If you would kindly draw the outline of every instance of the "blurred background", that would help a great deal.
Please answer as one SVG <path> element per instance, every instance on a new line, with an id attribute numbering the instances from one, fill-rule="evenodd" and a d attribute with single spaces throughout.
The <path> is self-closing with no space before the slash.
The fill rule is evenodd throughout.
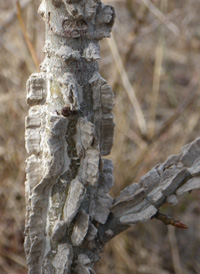
<path id="1" fill-rule="evenodd" d="M 116 102 L 114 112 L 116 125 L 115 132 L 115 142 L 110 157 L 114 163 L 115 184 L 110 195 L 117 196 L 121 189 L 133 182 L 137 182 L 141 176 L 157 164 L 166 160 L 169 155 L 179 153 L 182 146 L 198 137 L 200 129 L 200 98 L 199 94 L 200 50 L 200 0 L 108 0 L 103 3 L 113 5 L 117 14 L 112 38 L 101 41 L 101 51 L 100 70 L 103 77 L 112 85 L 115 95 Z M 20 0 L 22 22 L 18 20 L 16 14 L 16 0 L 0 1 L 0 236 L 0 274 L 25 274 L 27 270 L 23 248 L 23 239 L 25 207 L 24 195 L 25 167 L 26 152 L 24 146 L 24 120 L 28 110 L 25 100 L 26 96 L 25 84 L 30 74 L 37 71 L 35 63 L 43 61 L 44 24 L 37 12 L 40 0 Z M 101 256 L 101 260 L 96 266 L 96 273 L 101 274 L 152 274 L 200 274 L 200 191 L 195 191 L 179 199 L 180 203 L 174 207 L 164 206 L 161 210 L 186 224 L 190 228 L 186 230 L 175 229 L 167 226 L 156 220 L 135 225 L 115 238 L 107 244 Z M 34 62 L 29 50 L 23 32 L 25 28 L 37 57 Z"/>

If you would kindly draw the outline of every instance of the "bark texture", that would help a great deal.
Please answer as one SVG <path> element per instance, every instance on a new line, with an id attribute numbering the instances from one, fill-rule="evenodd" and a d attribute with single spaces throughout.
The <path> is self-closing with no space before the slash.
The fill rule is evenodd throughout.
<path id="1" fill-rule="evenodd" d="M 114 126 L 112 111 L 114 104 L 114 96 L 111 88 L 98 72 L 98 61 L 100 57 L 99 40 L 105 37 L 109 37 L 114 22 L 115 14 L 114 9 L 110 6 L 104 5 L 98 0 L 43 0 L 39 10 L 45 21 L 46 29 L 46 39 L 44 48 L 45 58 L 41 66 L 41 72 L 31 75 L 27 83 L 27 101 L 30 107 L 26 122 L 26 147 L 28 154 L 26 172 L 26 201 L 25 250 L 30 273 L 34 274 L 47 273 L 65 274 L 70 273 L 94 273 L 93 266 L 98 259 L 104 245 L 110 239 L 134 223 L 148 220 L 156 214 L 158 208 L 166 201 L 173 204 L 177 203 L 177 196 L 187 191 L 200 187 L 200 139 L 185 147 L 180 155 L 171 156 L 164 164 L 160 164 L 143 177 L 139 183 L 134 183 L 122 191 L 119 197 L 113 199 L 108 193 L 113 184 L 113 168 L 111 160 L 101 158 L 109 154 L 112 147 Z"/>
<path id="2" fill-rule="evenodd" d="M 98 60 L 100 56 L 99 40 L 105 37 L 109 37 L 115 15 L 113 7 L 103 5 L 100 1 L 95 0 L 81 1 L 68 1 L 44 0 L 38 10 L 45 20 L 46 28 L 46 39 L 44 48 L 45 58 L 41 66 L 41 72 L 32 74 L 27 83 L 27 101 L 30 107 L 29 113 L 26 119 L 26 145 L 27 151 L 30 155 L 27 160 L 27 168 L 26 195 L 27 207 L 25 237 L 25 250 L 30 273 L 92 273 L 92 264 L 99 259 L 97 248 L 94 243 L 98 230 L 98 225 L 106 222 L 113 199 L 107 194 L 113 184 L 112 169 L 112 161 L 104 160 L 100 157 L 109 154 L 112 146 L 114 125 L 112 111 L 114 100 L 112 89 L 98 73 Z"/>

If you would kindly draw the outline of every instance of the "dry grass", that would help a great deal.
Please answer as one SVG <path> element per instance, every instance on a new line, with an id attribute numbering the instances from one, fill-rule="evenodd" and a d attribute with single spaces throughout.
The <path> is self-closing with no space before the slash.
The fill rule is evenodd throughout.
<path id="1" fill-rule="evenodd" d="M 100 67 L 103 76 L 112 84 L 116 97 L 115 116 L 116 125 L 115 142 L 111 157 L 114 161 L 115 171 L 115 186 L 112 191 L 112 195 L 117 195 L 123 187 L 138 179 L 146 172 L 156 164 L 165 160 L 168 155 L 178 153 L 182 145 L 191 141 L 199 135 L 199 112 L 200 107 L 199 90 L 200 42 L 200 24 L 199 20 L 200 4 L 198 0 L 176 0 L 172 1 L 164 0 L 126 0 L 105 1 L 116 8 L 117 17 L 113 32 L 115 43 L 125 70 L 121 76 L 118 71 L 119 58 L 114 59 L 111 50 L 113 39 L 110 44 L 105 40 L 101 42 L 102 56 Z M 25 102 L 25 84 L 28 77 L 31 73 L 36 71 L 35 65 L 29 52 L 19 24 L 14 14 L 15 0 L 7 0 L 0 3 L 0 117 L 1 124 L 0 134 L 0 274 L 7 274 L 27 273 L 23 249 L 23 237 L 25 206 L 24 201 L 24 185 L 25 177 L 24 173 L 26 153 L 24 147 L 24 118 L 28 109 Z M 199 191 L 184 196 L 178 207 L 170 208 L 164 206 L 163 211 L 168 212 L 189 226 L 188 230 L 172 230 L 155 220 L 144 224 L 139 224 L 134 226 L 114 239 L 106 247 L 101 260 L 97 265 L 97 273 L 124 274 L 134 273 L 139 274 L 200 273 L 200 236 L 199 232 L 200 220 L 199 216 L 200 208 Z M 43 23 L 36 11 L 40 0 L 31 1 L 23 10 L 22 14 L 28 34 L 40 63 L 43 57 L 42 50 L 44 38 Z M 128 80 L 137 97 L 141 113 L 134 107 L 128 87 L 123 82 L 123 76 Z M 141 127 L 139 119 L 143 116 L 145 120 L 145 127 Z"/>

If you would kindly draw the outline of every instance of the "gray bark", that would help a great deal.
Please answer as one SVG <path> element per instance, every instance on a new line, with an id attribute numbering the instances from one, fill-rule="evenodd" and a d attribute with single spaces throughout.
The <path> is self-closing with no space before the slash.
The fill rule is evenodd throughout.
<path id="1" fill-rule="evenodd" d="M 171 156 L 166 162 L 157 166 L 142 178 L 139 183 L 134 183 L 122 191 L 119 197 L 113 199 L 108 193 L 113 184 L 113 168 L 111 160 L 101 158 L 109 154 L 112 147 L 114 126 L 112 111 L 114 103 L 114 96 L 111 88 L 98 72 L 99 46 L 99 40 L 105 37 L 109 37 L 114 21 L 115 13 L 113 8 L 107 5 L 103 5 L 99 0 L 43 0 L 39 10 L 45 21 L 46 29 L 46 38 L 44 50 L 45 58 L 41 66 L 41 72 L 32 74 L 27 83 L 27 101 L 30 107 L 26 122 L 26 148 L 28 153 L 26 173 L 26 199 L 25 252 L 30 273 L 38 274 L 43 273 L 94 273 L 93 266 L 95 262 L 99 260 L 99 255 L 105 243 L 131 225 L 140 222 L 146 221 L 155 215 L 159 207 L 166 202 L 175 204 L 178 196 L 185 192 L 200 187 L 200 169 L 199 165 L 200 139 L 185 147 L 180 155 Z"/>

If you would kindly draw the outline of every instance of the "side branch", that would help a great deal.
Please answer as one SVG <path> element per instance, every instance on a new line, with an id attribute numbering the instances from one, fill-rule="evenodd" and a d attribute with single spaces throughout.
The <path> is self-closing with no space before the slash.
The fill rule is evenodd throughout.
<path id="1" fill-rule="evenodd" d="M 158 165 L 151 170 L 144 176 L 140 180 L 138 183 L 134 183 L 125 188 L 118 197 L 114 199 L 113 203 L 110 209 L 111 213 L 106 223 L 99 228 L 99 234 L 101 242 L 105 243 L 118 234 L 133 224 L 146 221 L 152 218 L 157 213 L 159 208 L 165 203 L 168 203 L 174 205 L 179 202 L 177 197 L 185 193 L 185 192 L 189 192 L 200 187 L 200 137 L 193 142 L 183 147 L 181 153 L 177 155 L 172 155 L 163 163 Z"/>

